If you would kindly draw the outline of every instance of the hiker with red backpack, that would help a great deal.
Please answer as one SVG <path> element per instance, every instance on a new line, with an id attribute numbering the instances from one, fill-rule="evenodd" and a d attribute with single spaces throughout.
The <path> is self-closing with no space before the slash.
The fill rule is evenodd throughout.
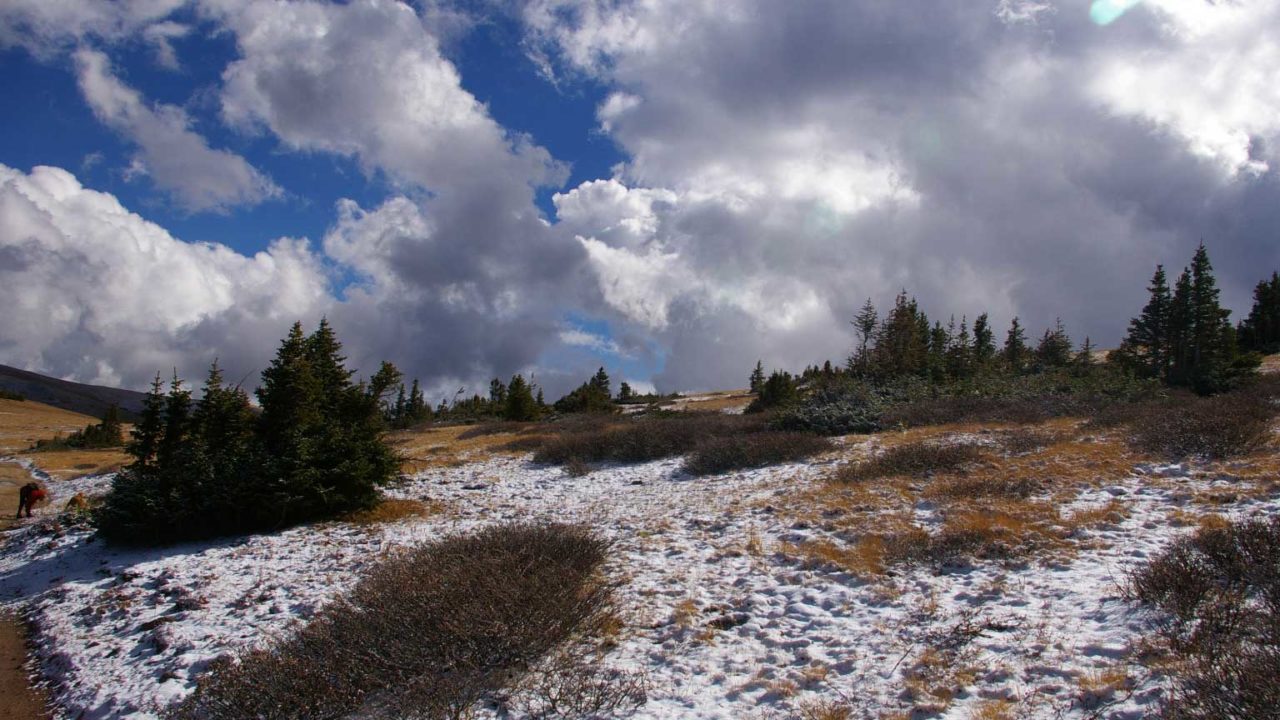
<path id="1" fill-rule="evenodd" d="M 32 517 L 32 509 L 35 503 L 45 500 L 46 495 L 46 491 L 34 482 L 30 482 L 20 488 L 19 496 L 20 502 L 16 518 L 22 518 L 24 507 L 26 511 L 26 517 Z"/>

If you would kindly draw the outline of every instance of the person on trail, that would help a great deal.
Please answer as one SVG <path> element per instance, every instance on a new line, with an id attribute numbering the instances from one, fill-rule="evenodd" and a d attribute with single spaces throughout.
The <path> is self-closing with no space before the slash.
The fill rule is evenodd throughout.
<path id="1" fill-rule="evenodd" d="M 32 509 L 35 503 L 44 499 L 46 495 L 45 491 L 35 482 L 31 482 L 20 488 L 19 496 L 20 502 L 16 517 L 21 518 L 25 507 L 26 513 L 26 517 L 32 517 Z"/>

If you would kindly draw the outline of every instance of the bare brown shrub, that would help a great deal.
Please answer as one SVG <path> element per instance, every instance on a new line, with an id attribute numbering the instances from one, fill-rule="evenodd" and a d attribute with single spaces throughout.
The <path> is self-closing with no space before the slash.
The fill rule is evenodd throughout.
<path id="1" fill-rule="evenodd" d="M 365 718 L 459 718 L 478 701 L 504 687 L 567 642 L 590 635 L 611 618 L 611 588 L 598 577 L 609 544 L 584 527 L 553 524 L 518 524 L 494 527 L 430 544 L 380 563 L 346 596 L 322 610 L 312 621 L 272 647 L 251 651 L 235 662 L 219 662 L 200 678 L 194 693 L 167 713 L 173 718 L 339 718 L 356 713 Z"/>
<path id="2" fill-rule="evenodd" d="M 893 476 L 923 477 L 942 472 L 954 473 L 963 471 L 970 465 L 984 458 L 985 454 L 982 448 L 969 444 L 942 444 L 918 441 L 895 446 L 868 460 L 846 466 L 837 473 L 834 480 L 841 483 L 852 483 Z"/>
<path id="3" fill-rule="evenodd" d="M 685 472 L 695 475 L 706 475 L 740 469 L 761 467 L 788 462 L 800 461 L 828 450 L 832 447 L 827 439 L 808 433 L 766 431 L 739 435 L 715 437 L 699 442 L 684 463 Z"/>
<path id="4" fill-rule="evenodd" d="M 1179 540 L 1129 578 L 1129 595 L 1164 612 L 1166 620 L 1160 634 L 1177 660 L 1174 687 L 1161 711 L 1163 716 L 1174 720 L 1273 717 L 1280 704 L 1280 518 L 1203 526 L 1195 535 Z"/>

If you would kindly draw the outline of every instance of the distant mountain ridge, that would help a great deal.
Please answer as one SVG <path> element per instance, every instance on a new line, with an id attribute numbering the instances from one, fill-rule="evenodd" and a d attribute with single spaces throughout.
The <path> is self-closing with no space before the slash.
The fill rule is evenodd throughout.
<path id="1" fill-rule="evenodd" d="M 18 393 L 31 400 L 99 418 L 111 404 L 118 405 L 126 419 L 131 419 L 141 410 L 145 394 L 137 391 L 71 382 L 0 364 L 0 388 Z"/>

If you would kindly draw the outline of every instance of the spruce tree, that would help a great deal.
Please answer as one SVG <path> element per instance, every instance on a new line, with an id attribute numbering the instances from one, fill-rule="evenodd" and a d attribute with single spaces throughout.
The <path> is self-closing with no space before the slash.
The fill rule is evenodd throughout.
<path id="1" fill-rule="evenodd" d="M 536 419 L 538 414 L 537 403 L 531 391 L 530 385 L 525 381 L 521 374 L 514 375 L 506 389 L 503 418 L 510 421 L 531 421 Z"/>
<path id="2" fill-rule="evenodd" d="M 154 464 L 164 433 L 164 412 L 165 398 L 161 377 L 157 372 L 150 390 L 145 397 L 139 419 L 131 431 L 131 440 L 126 446 L 125 451 L 134 458 L 132 466 L 142 470 Z"/>
<path id="3" fill-rule="evenodd" d="M 867 373 L 869 362 L 869 345 L 878 323 L 878 312 L 869 297 L 852 322 L 859 336 L 859 347 L 848 363 L 849 369 L 861 373 Z"/>
<path id="4" fill-rule="evenodd" d="M 1191 356 L 1192 360 L 1191 383 L 1197 392 L 1208 393 L 1225 389 L 1233 383 L 1231 365 L 1236 359 L 1234 331 L 1229 322 L 1230 311 L 1220 307 L 1219 294 L 1206 247 L 1201 242 L 1192 260 L 1191 310 L 1192 326 L 1192 341 Z"/>
<path id="5" fill-rule="evenodd" d="M 164 432 L 157 453 L 157 466 L 163 471 L 171 470 L 178 462 L 181 450 L 188 437 L 191 420 L 191 392 L 183 387 L 183 381 L 179 378 L 175 369 L 168 394 L 165 399 L 164 414 Z"/>
<path id="6" fill-rule="evenodd" d="M 1158 265 L 1148 288 L 1149 300 L 1139 316 L 1131 321 L 1128 334 L 1122 342 L 1118 356 L 1121 361 L 1142 376 L 1168 380 L 1173 355 L 1170 341 L 1172 298 L 1162 264 Z"/>
<path id="7" fill-rule="evenodd" d="M 1237 332 L 1239 345 L 1242 350 L 1265 353 L 1272 353 L 1280 351 L 1280 273 L 1273 272 L 1271 279 L 1261 281 L 1256 285 L 1253 295 L 1253 304 L 1247 317 L 1241 323 Z"/>
<path id="8" fill-rule="evenodd" d="M 947 373 L 954 378 L 964 378 L 970 374 L 973 363 L 973 349 L 966 317 L 962 317 L 959 328 L 952 337 L 947 354 Z"/>
<path id="9" fill-rule="evenodd" d="M 1190 270 L 1185 268 L 1175 283 L 1170 305 L 1168 331 L 1169 353 L 1169 369 L 1167 382 L 1174 385 L 1190 385 L 1193 372 L 1193 356 L 1192 347 L 1193 339 L 1192 284 Z"/>
<path id="10" fill-rule="evenodd" d="M 506 404 L 508 388 L 502 382 L 498 377 L 491 380 L 489 391 L 489 400 L 496 414 L 502 412 Z"/>
<path id="11" fill-rule="evenodd" d="M 618 396 L 619 402 L 629 402 L 634 399 L 635 394 L 632 387 L 625 381 L 621 381 Z"/>
<path id="12" fill-rule="evenodd" d="M 1009 369 L 1015 372 L 1020 372 L 1026 367 L 1029 354 L 1025 333 L 1020 323 L 1019 318 L 1015 316 L 1011 322 L 1001 354 L 1002 359 Z"/>
<path id="13" fill-rule="evenodd" d="M 600 367 L 598 371 L 591 381 L 591 386 L 600 393 L 607 399 L 611 399 L 612 395 L 610 379 L 604 368 Z"/>
<path id="14" fill-rule="evenodd" d="M 1046 330 L 1035 351 L 1036 361 L 1041 368 L 1056 368 L 1068 366 L 1073 359 L 1072 343 L 1060 318 L 1057 318 L 1053 328 Z"/>
<path id="15" fill-rule="evenodd" d="M 761 389 L 765 381 L 765 375 L 761 360 L 758 359 L 757 364 L 752 372 L 750 376 L 750 391 L 757 394 Z"/>
<path id="16" fill-rule="evenodd" d="M 996 353 L 994 335 L 990 327 L 989 320 L 987 313 L 983 313 L 976 318 L 973 328 L 973 363 L 981 368 L 989 365 Z"/>

